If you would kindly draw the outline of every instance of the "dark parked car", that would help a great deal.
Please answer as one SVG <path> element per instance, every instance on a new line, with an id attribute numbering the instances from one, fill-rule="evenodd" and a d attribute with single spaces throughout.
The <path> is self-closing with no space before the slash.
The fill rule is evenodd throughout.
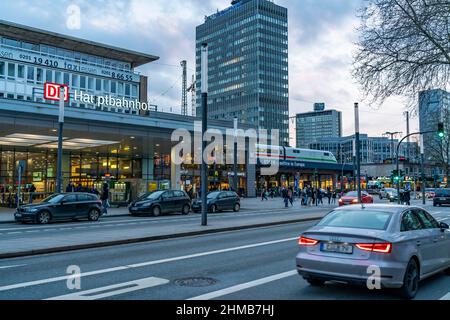
<path id="1" fill-rule="evenodd" d="M 435 192 L 435 196 L 433 199 L 433 205 L 435 206 L 450 205 L 450 189 L 437 189 Z"/>
<path id="2" fill-rule="evenodd" d="M 22 206 L 15 212 L 15 220 L 19 222 L 33 222 L 43 224 L 49 224 L 51 221 L 62 220 L 88 219 L 91 221 L 98 221 L 102 214 L 103 210 L 102 203 L 97 196 L 93 194 L 77 193 L 69 193 L 65 194 L 55 194 L 45 199 L 41 203 Z"/>
<path id="3" fill-rule="evenodd" d="M 240 212 L 240 199 L 236 192 L 228 191 L 218 191 L 216 192 L 212 192 L 207 195 L 207 208 L 208 212 L 215 213 L 219 211 L 229 210 L 233 210 L 235 212 Z M 195 200 L 192 206 L 192 210 L 197 213 L 201 211 L 202 207 L 202 202 L 199 200 Z"/>
<path id="4" fill-rule="evenodd" d="M 191 208 L 191 199 L 184 191 L 176 190 L 166 190 L 164 191 L 158 191 L 146 194 L 140 197 L 129 206 L 129 211 L 131 215 L 140 215 L 151 214 L 154 216 L 160 216 L 161 214 L 181 212 L 184 215 L 189 215 Z"/>

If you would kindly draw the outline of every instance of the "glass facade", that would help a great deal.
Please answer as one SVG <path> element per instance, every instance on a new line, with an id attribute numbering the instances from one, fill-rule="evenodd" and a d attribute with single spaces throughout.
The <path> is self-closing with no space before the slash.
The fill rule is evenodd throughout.
<path id="1" fill-rule="evenodd" d="M 201 88 L 200 52 L 202 43 L 208 43 L 209 53 L 209 81 L 208 116 L 214 119 L 232 119 L 236 117 L 243 123 L 247 123 L 263 129 L 280 129 L 280 144 L 289 145 L 289 93 L 288 70 L 288 22 L 287 9 L 265 0 L 242 0 L 236 2 L 232 7 L 206 18 L 206 22 L 196 28 L 197 101 L 200 102 Z M 200 104 L 197 104 L 197 115 L 201 115 Z"/>
<path id="2" fill-rule="evenodd" d="M 342 136 L 342 113 L 335 110 L 331 110 L 323 111 L 319 110 L 319 111 L 307 113 L 297 114 L 296 119 L 296 132 L 297 148 L 309 148 L 309 144 L 321 138 L 333 138 Z"/>

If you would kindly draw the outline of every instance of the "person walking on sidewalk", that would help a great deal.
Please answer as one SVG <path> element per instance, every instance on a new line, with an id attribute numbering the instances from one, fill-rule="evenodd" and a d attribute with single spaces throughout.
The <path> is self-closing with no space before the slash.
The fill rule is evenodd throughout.
<path id="1" fill-rule="evenodd" d="M 288 191 L 288 198 L 289 202 L 291 205 L 291 207 L 293 207 L 294 201 L 293 191 L 292 188 L 289 188 Z"/>
<path id="2" fill-rule="evenodd" d="M 281 191 L 281 193 L 285 206 L 285 208 L 288 208 L 288 194 L 286 188 L 283 187 Z"/>
<path id="3" fill-rule="evenodd" d="M 327 189 L 328 206 L 329 205 L 331 204 L 332 195 L 332 192 L 329 186 Z"/>
<path id="4" fill-rule="evenodd" d="M 336 204 L 337 198 L 337 193 L 335 189 L 332 194 L 332 204 Z"/>
<path id="5" fill-rule="evenodd" d="M 316 192 L 316 206 L 320 205 L 319 204 L 323 205 L 323 196 L 322 192 L 320 188 L 318 188 Z"/>
<path id="6" fill-rule="evenodd" d="M 264 200 L 268 201 L 267 193 L 267 189 L 265 188 L 264 187 L 261 193 L 261 201 L 265 201 Z"/>
<path id="7" fill-rule="evenodd" d="M 109 202 L 109 186 L 107 182 L 106 181 L 103 185 L 103 188 L 101 198 L 103 209 L 103 214 L 108 214 L 108 210 L 106 210 L 110 207 Z"/>

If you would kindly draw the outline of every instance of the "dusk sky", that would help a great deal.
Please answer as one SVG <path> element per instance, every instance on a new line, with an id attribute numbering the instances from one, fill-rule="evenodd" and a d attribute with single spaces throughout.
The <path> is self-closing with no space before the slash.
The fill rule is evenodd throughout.
<path id="1" fill-rule="evenodd" d="M 159 105 L 166 111 L 172 106 L 174 111 L 179 110 L 181 95 L 181 69 L 178 64 L 184 59 L 188 61 L 189 83 L 195 67 L 195 27 L 203 22 L 204 17 L 229 6 L 229 0 L 88 0 L 9 0 L 0 2 L 0 19 L 6 20 L 73 36 L 161 56 L 159 62 L 142 67 L 139 71 L 149 76 L 150 102 Z M 355 30 L 359 22 L 356 16 L 357 9 L 363 4 L 363 0 L 276 0 L 275 3 L 287 7 L 289 11 L 290 115 L 300 112 L 311 111 L 313 102 L 325 102 L 328 108 L 335 108 L 344 112 L 344 135 L 352 134 L 354 130 L 353 102 L 361 101 L 361 132 L 378 135 L 388 131 L 405 131 L 404 105 L 400 99 L 391 99 L 379 110 L 372 109 L 363 101 L 357 86 L 350 74 L 353 53 L 358 35 Z M 81 8 L 81 29 L 74 30 L 67 27 L 67 7 L 73 3 Z M 418 119 L 413 119 L 411 130 L 418 128 Z"/>

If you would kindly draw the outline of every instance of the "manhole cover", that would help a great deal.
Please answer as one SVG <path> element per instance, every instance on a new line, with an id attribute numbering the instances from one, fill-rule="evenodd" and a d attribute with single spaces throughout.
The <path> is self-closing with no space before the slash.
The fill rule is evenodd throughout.
<path id="1" fill-rule="evenodd" d="M 205 287 L 215 285 L 217 282 L 217 280 L 211 278 L 199 277 L 193 277 L 191 278 L 179 279 L 174 281 L 176 285 L 186 287 Z"/>

